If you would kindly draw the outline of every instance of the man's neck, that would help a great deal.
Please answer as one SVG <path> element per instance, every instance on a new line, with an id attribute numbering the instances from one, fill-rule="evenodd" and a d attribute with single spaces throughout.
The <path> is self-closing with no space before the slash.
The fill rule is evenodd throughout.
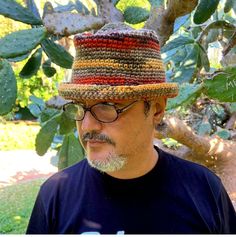
<path id="1" fill-rule="evenodd" d="M 146 157 L 136 157 L 131 161 L 129 157 L 127 163 L 121 170 L 113 172 L 107 172 L 107 174 L 115 178 L 122 179 L 131 179 L 140 177 L 146 174 L 152 170 L 155 166 L 158 160 L 158 152 L 153 148 L 151 151 L 146 153 L 145 156 Z"/>

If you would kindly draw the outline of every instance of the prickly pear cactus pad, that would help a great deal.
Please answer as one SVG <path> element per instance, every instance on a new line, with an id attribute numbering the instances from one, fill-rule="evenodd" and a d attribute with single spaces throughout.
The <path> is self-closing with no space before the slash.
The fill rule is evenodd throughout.
<path id="1" fill-rule="evenodd" d="M 1 0 L 0 3 L 0 14 L 15 20 L 29 24 L 36 25 L 41 25 L 42 23 L 40 16 L 36 16 L 28 9 L 22 6 L 15 1 L 13 0 Z"/>
<path id="2" fill-rule="evenodd" d="M 17 94 L 17 90 L 16 79 L 13 71 L 10 64 L 9 64 L 7 60 L 1 60 L 0 58 L 0 65 L 1 63 L 0 72 L 0 115 L 2 115 L 6 114 L 11 111 L 13 106 L 14 106 Z"/>
<path id="3" fill-rule="evenodd" d="M 225 68 L 224 71 L 218 73 L 210 80 L 204 80 L 204 93 L 211 98 L 217 99 L 218 100 L 222 102 L 236 102 L 236 68 L 234 67 L 228 67 L 230 68 Z"/>
<path id="4" fill-rule="evenodd" d="M 43 26 L 39 28 L 35 28 L 26 30 L 17 31 L 10 34 L 0 39 L 0 57 L 5 58 L 12 58 L 26 54 L 36 47 L 37 45 L 41 43 L 42 40 L 46 38 L 47 34 L 46 30 Z"/>

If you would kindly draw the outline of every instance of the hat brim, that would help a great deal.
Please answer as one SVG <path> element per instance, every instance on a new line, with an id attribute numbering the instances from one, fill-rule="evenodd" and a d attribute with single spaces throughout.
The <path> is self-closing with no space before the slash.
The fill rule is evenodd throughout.
<path id="1" fill-rule="evenodd" d="M 63 97 L 68 100 L 78 101 L 79 100 L 133 100 L 131 99 L 138 100 L 142 99 L 145 100 L 152 100 L 156 98 L 161 97 L 172 98 L 178 96 L 178 85 L 175 83 L 170 83 L 148 84 L 142 85 L 128 86 L 120 85 L 122 86 L 92 85 L 82 85 L 67 83 L 62 83 L 59 87 L 59 95 Z"/>

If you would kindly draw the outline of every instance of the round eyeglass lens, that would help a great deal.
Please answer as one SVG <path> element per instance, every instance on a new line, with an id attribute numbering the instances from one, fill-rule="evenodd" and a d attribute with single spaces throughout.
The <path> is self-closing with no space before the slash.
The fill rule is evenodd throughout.
<path id="1" fill-rule="evenodd" d="M 101 104 L 97 104 L 91 107 L 91 112 L 99 121 L 106 122 L 111 122 L 117 119 L 117 113 L 115 108 L 114 105 L 105 104 L 99 103 Z"/>
<path id="2" fill-rule="evenodd" d="M 66 110 L 66 115 L 70 118 L 74 120 L 82 120 L 84 116 L 84 109 L 81 105 L 77 104 L 68 104 L 67 106 L 66 104 L 65 112 Z"/>

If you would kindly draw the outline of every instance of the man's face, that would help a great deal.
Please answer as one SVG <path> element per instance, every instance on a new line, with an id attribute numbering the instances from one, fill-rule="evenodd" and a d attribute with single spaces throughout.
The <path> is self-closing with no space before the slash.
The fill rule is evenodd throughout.
<path id="1" fill-rule="evenodd" d="M 132 162 L 138 162 L 137 158 L 144 156 L 147 149 L 152 147 L 154 127 L 154 106 L 151 106 L 148 115 L 144 113 L 144 101 L 136 101 L 130 108 L 119 115 L 118 119 L 110 123 L 103 123 L 96 120 L 90 112 L 86 112 L 84 119 L 77 122 L 77 127 L 79 134 L 80 140 L 87 154 L 88 162 L 94 167 L 105 172 L 112 172 L 120 170 L 127 166 L 132 166 Z M 106 101 L 110 103 L 114 103 L 117 108 L 122 108 L 132 103 L 134 101 Z M 87 101 L 82 103 L 87 107 L 89 107 L 103 101 Z"/>

